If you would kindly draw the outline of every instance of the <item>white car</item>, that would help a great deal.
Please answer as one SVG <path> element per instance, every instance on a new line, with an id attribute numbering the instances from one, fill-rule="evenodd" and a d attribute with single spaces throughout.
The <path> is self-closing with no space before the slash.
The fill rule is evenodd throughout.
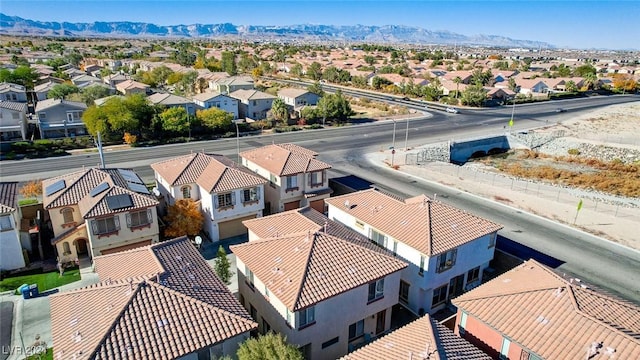
<path id="1" fill-rule="evenodd" d="M 458 114 L 459 112 L 460 111 L 455 108 L 451 107 L 447 107 L 445 111 L 449 113 Z"/>

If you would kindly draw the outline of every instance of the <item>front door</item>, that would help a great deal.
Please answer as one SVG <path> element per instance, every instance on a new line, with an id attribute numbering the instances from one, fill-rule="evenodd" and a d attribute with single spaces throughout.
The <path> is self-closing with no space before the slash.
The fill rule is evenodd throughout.
<path id="1" fill-rule="evenodd" d="M 381 333 L 385 330 L 386 318 L 386 310 L 383 310 L 377 313 L 376 330 L 376 335 L 380 334 Z"/>
<path id="2" fill-rule="evenodd" d="M 77 239 L 76 242 L 76 250 L 78 255 L 86 255 L 88 252 L 87 247 L 87 243 L 85 239 Z"/>

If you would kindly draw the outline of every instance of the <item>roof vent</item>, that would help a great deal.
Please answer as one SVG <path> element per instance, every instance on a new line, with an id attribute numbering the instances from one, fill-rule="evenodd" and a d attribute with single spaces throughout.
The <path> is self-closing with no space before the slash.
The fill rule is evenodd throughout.
<path id="1" fill-rule="evenodd" d="M 276 257 L 275 260 L 276 263 L 278 263 L 282 262 L 282 258 L 280 257 Z"/>
<path id="2" fill-rule="evenodd" d="M 609 355 L 613 355 L 616 351 L 616 349 L 611 347 L 607 347 L 606 350 L 605 354 Z"/>
<path id="3" fill-rule="evenodd" d="M 157 323 L 158 327 L 163 327 L 167 326 L 169 322 L 167 321 L 169 320 L 162 318 L 164 319 L 161 319 L 157 320 Z"/>
<path id="4" fill-rule="evenodd" d="M 505 283 L 508 283 L 512 281 L 510 278 L 507 278 L 503 279 L 504 284 Z"/>
<path id="5" fill-rule="evenodd" d="M 72 337 L 75 342 L 77 343 L 81 341 L 82 341 L 82 336 L 79 331 L 75 331 Z"/>
<path id="6" fill-rule="evenodd" d="M 351 207 L 349 200 L 347 200 L 349 199 L 345 200 L 344 204 L 345 208 L 350 209 Z"/>
<path id="7" fill-rule="evenodd" d="M 545 318 L 545 317 L 541 315 L 535 320 L 538 322 L 544 325 L 548 324 L 549 320 L 550 319 Z"/>
<path id="8" fill-rule="evenodd" d="M 587 285 L 583 284 L 579 285 L 581 286 L 581 288 L 585 289 L 589 289 L 589 287 Z"/>
<path id="9" fill-rule="evenodd" d="M 564 289 L 563 287 L 559 287 L 554 291 L 554 295 L 557 297 L 558 297 L 562 296 Z"/>

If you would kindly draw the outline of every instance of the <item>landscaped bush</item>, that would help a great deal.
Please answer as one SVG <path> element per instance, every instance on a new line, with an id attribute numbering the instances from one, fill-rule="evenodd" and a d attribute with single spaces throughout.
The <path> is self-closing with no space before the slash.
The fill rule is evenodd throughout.
<path id="1" fill-rule="evenodd" d="M 568 152 L 569 155 L 580 155 L 580 151 L 578 149 L 572 148 L 573 149 L 569 149 Z"/>
<path id="2" fill-rule="evenodd" d="M 299 127 L 295 126 L 287 126 L 285 127 L 277 128 L 274 130 L 276 133 L 289 132 L 303 130 Z"/>

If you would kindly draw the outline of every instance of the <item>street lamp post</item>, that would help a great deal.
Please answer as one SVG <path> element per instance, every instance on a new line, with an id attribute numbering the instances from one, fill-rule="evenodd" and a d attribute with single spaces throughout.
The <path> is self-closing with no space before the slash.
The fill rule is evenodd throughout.
<path id="1" fill-rule="evenodd" d="M 407 119 L 406 122 L 405 143 L 405 152 L 408 151 L 408 139 L 409 123 L 409 119 Z"/>
<path id="2" fill-rule="evenodd" d="M 239 122 L 235 121 L 234 122 L 236 129 L 237 136 L 236 137 L 237 156 L 237 162 L 240 163 L 239 146 L 239 128 L 238 123 Z"/>
<path id="3" fill-rule="evenodd" d="M 396 126 L 397 124 L 395 119 L 393 119 L 393 136 L 392 145 L 392 149 L 391 154 L 392 152 L 391 161 L 391 167 L 395 166 L 394 165 L 395 147 L 396 128 Z"/>

